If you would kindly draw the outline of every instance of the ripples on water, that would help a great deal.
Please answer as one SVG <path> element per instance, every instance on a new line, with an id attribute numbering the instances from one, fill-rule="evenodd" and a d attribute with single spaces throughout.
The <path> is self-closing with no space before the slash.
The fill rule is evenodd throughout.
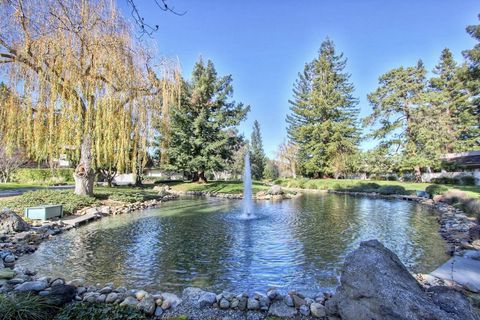
<path id="1" fill-rule="evenodd" d="M 103 283 L 112 282 L 132 288 L 141 288 L 179 292 L 186 286 L 202 287 L 215 292 L 226 290 L 237 292 L 263 290 L 274 285 L 284 291 L 294 288 L 308 292 L 336 287 L 338 283 L 339 269 L 347 254 L 357 247 L 360 241 L 377 238 L 397 254 L 410 270 L 418 272 L 430 271 L 446 259 L 443 242 L 438 234 L 438 225 L 431 212 L 417 204 L 409 202 L 329 194 L 305 195 L 297 199 L 280 202 L 255 202 L 254 209 L 257 219 L 251 220 L 238 219 L 242 212 L 241 202 L 218 199 L 186 199 L 163 203 L 160 208 L 147 210 L 136 214 L 110 217 L 58 236 L 42 244 L 35 254 L 21 258 L 20 264 L 39 270 L 39 274 L 52 275 L 69 279 L 83 277 L 90 283 Z"/>

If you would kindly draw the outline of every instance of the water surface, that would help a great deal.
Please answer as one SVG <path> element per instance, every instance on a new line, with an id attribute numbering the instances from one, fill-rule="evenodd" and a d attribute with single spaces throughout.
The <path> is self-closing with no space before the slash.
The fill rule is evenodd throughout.
<path id="1" fill-rule="evenodd" d="M 131 288 L 179 292 L 188 286 L 195 286 L 218 292 L 225 290 L 236 292 L 264 290 L 273 286 L 285 291 L 292 289 L 314 292 L 335 287 L 338 283 L 339 270 L 347 254 L 357 247 L 360 241 L 377 238 L 397 254 L 405 265 L 414 272 L 429 272 L 445 261 L 444 244 L 438 233 L 438 225 L 432 212 L 418 204 L 404 201 L 331 194 L 309 194 L 296 199 L 279 202 L 255 202 L 253 209 L 258 218 L 250 220 L 242 220 L 242 202 L 233 200 L 191 198 L 164 203 L 160 207 L 133 214 L 109 217 L 63 234 L 43 243 L 35 253 L 21 258 L 19 264 L 38 270 L 40 274 L 72 279 L 81 277 L 91 284 L 112 282 Z"/>

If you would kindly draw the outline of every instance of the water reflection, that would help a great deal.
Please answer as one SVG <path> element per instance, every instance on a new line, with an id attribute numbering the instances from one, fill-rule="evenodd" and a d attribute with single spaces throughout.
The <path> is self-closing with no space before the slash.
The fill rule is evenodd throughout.
<path id="1" fill-rule="evenodd" d="M 336 286 L 338 282 L 339 268 L 349 252 L 358 246 L 360 241 L 377 238 L 396 253 L 409 269 L 416 271 L 429 271 L 446 260 L 443 242 L 437 232 L 438 226 L 434 217 L 429 211 L 417 204 L 408 202 L 328 194 L 304 196 L 294 200 L 281 202 L 258 202 L 253 206 L 258 219 L 244 221 L 238 218 L 242 211 L 241 202 L 217 199 L 188 199 L 165 203 L 158 209 L 146 210 L 137 214 L 110 217 L 61 235 L 41 245 L 38 251 L 32 255 L 20 258 L 20 264 L 39 270 L 41 274 L 53 275 L 69 279 L 83 277 L 90 283 L 101 283 L 112 282 L 132 288 L 146 288 L 150 290 L 180 291 L 187 286 L 199 286 L 214 291 L 229 290 L 237 292 L 263 290 L 274 285 L 286 291 L 292 288 L 313 292 Z"/>

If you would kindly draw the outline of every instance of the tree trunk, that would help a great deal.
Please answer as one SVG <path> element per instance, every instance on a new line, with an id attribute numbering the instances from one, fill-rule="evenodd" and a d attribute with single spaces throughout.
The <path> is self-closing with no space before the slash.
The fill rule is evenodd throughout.
<path id="1" fill-rule="evenodd" d="M 95 174 L 91 166 L 92 159 L 91 158 L 91 143 L 90 136 L 85 135 L 82 142 L 81 149 L 81 158 L 79 163 L 76 168 L 74 173 L 75 187 L 75 194 L 80 195 L 93 196 L 93 189 Z"/>
<path id="2" fill-rule="evenodd" d="M 415 166 L 414 168 L 415 174 L 415 182 L 421 182 L 421 170 L 419 166 Z"/>
<path id="3" fill-rule="evenodd" d="M 205 183 L 207 182 L 207 180 L 205 176 L 205 172 L 203 171 L 196 171 L 198 172 L 194 172 L 193 175 L 192 182 Z"/>

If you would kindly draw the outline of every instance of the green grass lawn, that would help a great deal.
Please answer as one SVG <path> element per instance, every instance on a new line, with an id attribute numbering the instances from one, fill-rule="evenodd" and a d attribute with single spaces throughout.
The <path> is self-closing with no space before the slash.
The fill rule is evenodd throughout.
<path id="1" fill-rule="evenodd" d="M 360 185 L 362 184 L 374 182 L 382 186 L 385 185 L 394 185 L 403 186 L 408 191 L 413 194 L 416 190 L 420 190 L 424 191 L 427 186 L 432 185 L 429 183 L 401 182 L 402 181 L 381 181 L 361 180 L 339 179 L 338 180 L 332 179 L 309 179 L 302 178 L 298 179 L 281 179 L 274 181 L 278 184 L 287 187 L 306 189 L 334 190 L 339 189 L 345 189 Z M 469 196 L 480 197 L 480 186 L 449 185 L 444 185 L 450 189 L 458 189 L 466 192 Z"/>
<path id="2" fill-rule="evenodd" d="M 12 183 L 8 182 L 10 183 L 0 183 L 0 191 L 5 190 L 17 189 L 21 188 L 25 188 L 34 187 L 39 188 L 46 187 L 38 184 L 16 183 Z"/>
<path id="3" fill-rule="evenodd" d="M 178 191 L 198 191 L 213 192 L 231 194 L 239 194 L 243 193 L 243 181 L 214 181 L 202 184 L 192 182 L 172 182 L 166 183 L 171 186 L 173 190 Z M 253 192 L 255 193 L 263 190 L 267 190 L 269 187 L 260 182 L 253 182 Z"/>

